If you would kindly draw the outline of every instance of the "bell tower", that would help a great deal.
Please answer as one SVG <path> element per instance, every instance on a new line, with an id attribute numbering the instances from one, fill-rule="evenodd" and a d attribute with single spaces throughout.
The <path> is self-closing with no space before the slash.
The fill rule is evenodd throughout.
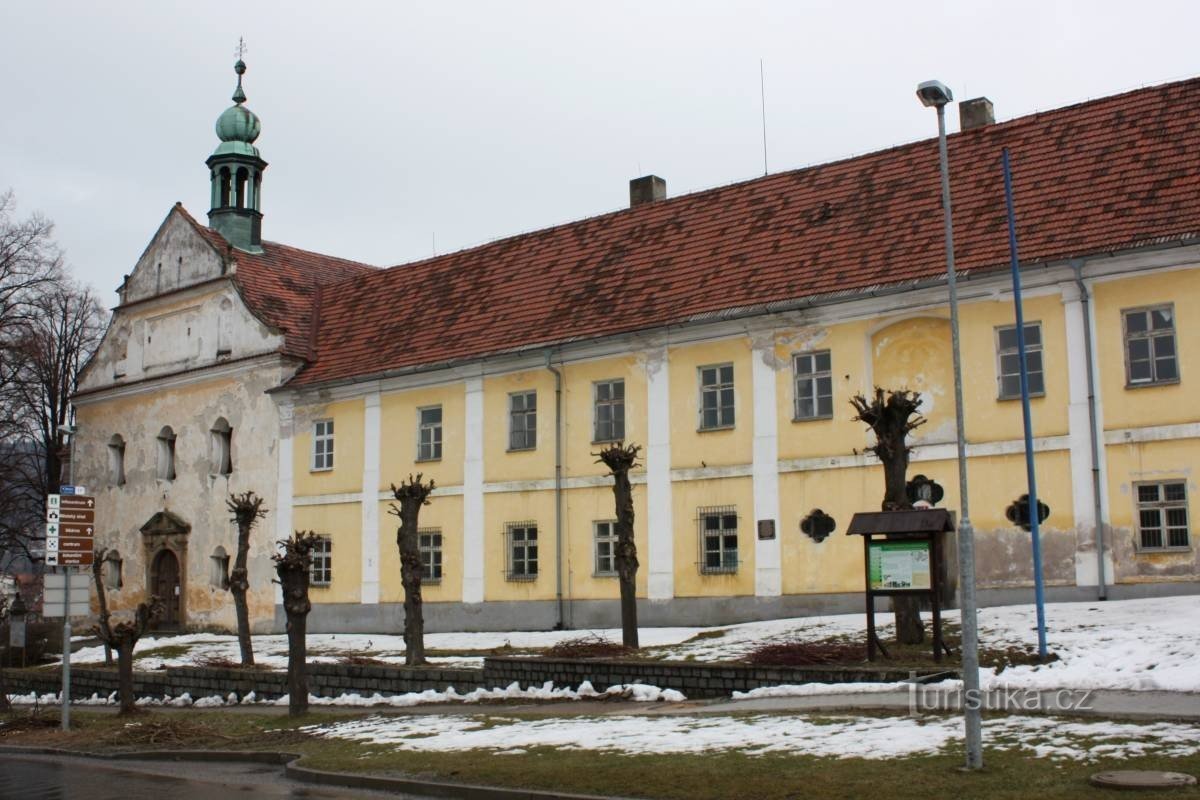
<path id="1" fill-rule="evenodd" d="M 234 69 L 238 77 L 236 89 L 232 97 L 235 104 L 222 113 L 216 123 L 216 133 L 221 142 L 206 162 L 210 170 L 211 188 L 211 202 L 208 214 L 210 227 L 218 232 L 234 247 L 249 252 L 261 252 L 261 194 L 262 176 L 267 165 L 254 144 L 261 131 L 260 119 L 244 105 L 246 99 L 241 80 L 247 68 L 241 57 L 245 52 L 245 45 L 240 39 Z"/>

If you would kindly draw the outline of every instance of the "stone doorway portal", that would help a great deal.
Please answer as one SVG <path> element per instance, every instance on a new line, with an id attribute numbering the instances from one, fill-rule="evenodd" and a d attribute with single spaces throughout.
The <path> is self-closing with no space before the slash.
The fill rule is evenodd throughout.
<path id="1" fill-rule="evenodd" d="M 163 602 L 164 614 L 155 627 L 171 629 L 181 629 L 186 625 L 187 615 L 186 599 L 187 593 L 187 560 L 188 542 L 191 525 L 174 513 L 164 510 L 154 514 L 141 528 L 145 555 L 147 595 L 153 594 Z"/>
<path id="2" fill-rule="evenodd" d="M 152 566 L 152 591 L 163 603 L 164 611 L 160 621 L 160 627 L 173 628 L 178 627 L 181 622 L 180 606 L 181 592 L 180 567 L 178 559 L 170 549 L 163 549 L 158 553 Z"/>

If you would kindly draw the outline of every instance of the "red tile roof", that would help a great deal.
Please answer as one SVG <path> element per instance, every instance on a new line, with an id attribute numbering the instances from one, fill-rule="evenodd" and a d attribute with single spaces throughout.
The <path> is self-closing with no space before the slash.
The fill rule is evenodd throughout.
<path id="1" fill-rule="evenodd" d="M 285 333 L 284 354 L 304 359 L 311 358 L 312 330 L 315 289 L 347 280 L 354 277 L 380 271 L 370 265 L 316 253 L 268 241 L 262 242 L 263 253 L 255 254 L 233 249 L 218 232 L 199 223 L 180 206 L 176 207 L 217 250 L 236 263 L 235 282 L 248 306 L 265 322 Z"/>
<path id="2" fill-rule="evenodd" d="M 362 274 L 323 294 L 315 359 L 290 382 L 295 386 L 367 377 L 388 371 L 426 367 L 514 350 L 665 326 L 723 312 L 940 278 L 945 267 L 936 140 L 931 139 L 854 158 L 778 174 L 534 232 L 428 260 Z M 949 144 L 958 268 L 969 273 L 1006 267 L 1008 257 L 1000 157 L 1003 145 L 1011 150 L 1022 262 L 1043 262 L 1197 237 L 1200 223 L 1200 78 L 1126 93 L 952 135 Z M 255 297 L 275 291 L 268 276 L 254 270 Z"/>

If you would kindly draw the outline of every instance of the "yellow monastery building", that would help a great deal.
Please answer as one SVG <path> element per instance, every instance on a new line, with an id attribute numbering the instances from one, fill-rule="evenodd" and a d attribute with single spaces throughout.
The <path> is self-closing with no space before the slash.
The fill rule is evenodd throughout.
<path id="1" fill-rule="evenodd" d="M 914 432 L 911 469 L 942 484 L 947 508 L 958 509 L 954 403 L 936 140 L 931 140 L 674 198 L 653 175 L 631 182 L 631 208 L 435 258 L 379 270 L 261 240 L 259 122 L 237 98 L 217 124 L 222 144 L 208 161 L 214 194 L 207 228 L 176 206 L 125 283 L 110 331 L 79 385 L 77 474 L 99 497 L 98 527 L 119 554 L 108 566 L 115 605 L 129 606 L 150 590 L 174 598 L 171 625 L 232 626 L 231 601 L 223 586 L 236 537 L 222 505 L 229 492 L 255 489 L 270 507 L 252 551 L 253 613 L 261 630 L 282 620 L 268 582 L 273 541 L 299 529 L 325 537 L 312 570 L 312 630 L 399 630 L 404 612 L 389 485 L 419 471 L 438 485 L 421 516 L 427 622 L 431 629 L 590 627 L 618 621 L 611 481 L 593 454 L 612 440 L 643 445 L 643 465 L 633 474 L 642 625 L 715 624 L 747 619 L 860 610 L 864 578 L 861 541 L 844 533 L 854 512 L 879 509 L 884 479 L 848 399 L 875 386 L 919 390 L 927 423 Z M 1030 535 L 1007 522 L 1004 508 L 1027 489 L 999 152 L 1012 151 L 1023 275 L 1039 495 L 1053 509 L 1041 532 L 1050 599 L 1161 596 L 1198 591 L 1200 562 L 1189 522 L 1200 439 L 1200 181 L 1200 81 L 1192 79 L 997 123 L 986 100 L 964 102 L 962 131 L 949 137 L 965 382 L 965 430 L 982 602 L 1031 601 Z M 837 531 L 820 542 L 801 532 L 799 522 L 817 507 L 837 519 Z"/>

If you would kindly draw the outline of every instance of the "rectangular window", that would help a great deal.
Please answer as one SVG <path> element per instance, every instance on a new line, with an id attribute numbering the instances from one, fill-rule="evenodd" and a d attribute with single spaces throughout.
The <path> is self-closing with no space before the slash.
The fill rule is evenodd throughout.
<path id="1" fill-rule="evenodd" d="M 616 521 L 595 521 L 594 526 L 594 543 L 595 555 L 594 576 L 615 576 L 617 572 L 615 558 L 617 538 L 615 527 Z"/>
<path id="2" fill-rule="evenodd" d="M 440 583 L 442 579 L 442 535 L 440 529 L 431 528 L 427 529 L 418 529 L 418 544 L 422 567 L 422 583 Z"/>
<path id="3" fill-rule="evenodd" d="M 1020 351 L 1018 344 L 1016 326 L 997 327 L 998 397 L 1002 399 L 1021 398 L 1019 365 Z M 1042 342 L 1040 334 L 1040 323 L 1034 322 L 1024 325 L 1026 361 L 1030 396 L 1041 396 L 1045 394 L 1042 354 Z"/>
<path id="4" fill-rule="evenodd" d="M 527 450 L 536 449 L 537 393 L 532 391 L 509 394 L 510 435 L 509 450 Z"/>
<path id="5" fill-rule="evenodd" d="M 417 461 L 441 460 L 442 456 L 442 409 L 440 405 L 418 409 L 418 446 Z"/>
<path id="6" fill-rule="evenodd" d="M 736 573 L 738 566 L 738 518 L 735 506 L 699 508 L 698 521 L 700 552 L 700 573 L 707 574 Z"/>
<path id="7" fill-rule="evenodd" d="M 1141 550 L 1148 550 L 1189 547 L 1188 512 L 1187 508 L 1186 485 L 1184 481 L 1164 482 L 1136 484 L 1139 526 L 1139 541 Z"/>
<path id="8" fill-rule="evenodd" d="M 700 430 L 710 430 L 733 427 L 735 423 L 734 380 L 734 369 L 732 364 L 699 367 L 700 393 Z"/>
<path id="9" fill-rule="evenodd" d="M 310 554 L 311 558 L 310 565 L 310 585 L 317 586 L 329 586 L 332 579 L 332 557 L 331 536 L 317 536 Z"/>
<path id="10" fill-rule="evenodd" d="M 804 420 L 830 418 L 833 414 L 831 356 L 829 350 L 794 355 L 795 389 L 795 420 Z"/>
<path id="11" fill-rule="evenodd" d="M 536 522 L 508 523 L 505 530 L 508 562 L 506 578 L 511 581 L 535 581 L 538 574 L 538 531 Z"/>
<path id="12" fill-rule="evenodd" d="M 334 460 L 334 423 L 332 419 L 315 421 L 313 429 L 312 471 L 329 470 L 333 468 Z"/>
<path id="13" fill-rule="evenodd" d="M 1177 360 L 1173 306 L 1166 305 L 1152 308 L 1123 311 L 1127 374 L 1127 384 L 1133 386 L 1175 382 L 1179 380 Z"/>
<path id="14" fill-rule="evenodd" d="M 625 435 L 625 410 L 624 405 L 625 389 L 623 380 L 612 380 L 594 383 L 594 442 L 606 442 L 623 440 Z"/>

